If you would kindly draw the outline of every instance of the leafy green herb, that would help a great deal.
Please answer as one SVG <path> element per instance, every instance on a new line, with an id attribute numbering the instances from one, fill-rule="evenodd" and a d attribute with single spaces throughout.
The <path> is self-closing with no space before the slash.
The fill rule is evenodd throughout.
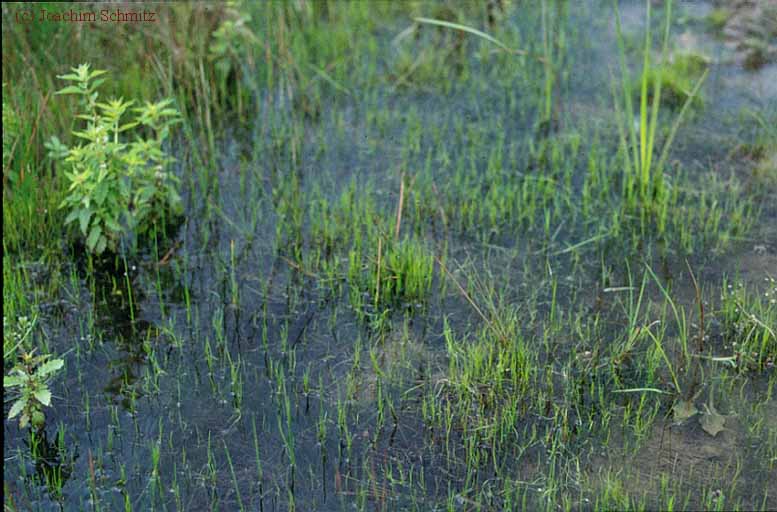
<path id="1" fill-rule="evenodd" d="M 32 352 L 21 354 L 21 359 L 14 367 L 8 375 L 4 376 L 4 390 L 12 390 L 18 388 L 18 395 L 9 412 L 8 419 L 12 419 L 19 416 L 19 428 L 24 428 L 30 424 L 37 429 L 42 428 L 45 422 L 45 415 L 42 409 L 51 405 L 52 394 L 48 385 L 49 379 L 64 366 L 64 361 L 60 359 L 48 359 L 52 356 L 48 354 L 37 356 Z"/>
<path id="2" fill-rule="evenodd" d="M 181 200 L 177 190 L 178 179 L 166 169 L 174 159 L 166 154 L 162 145 L 170 134 L 171 128 L 181 120 L 170 99 L 133 108 L 134 102 L 115 99 L 100 103 L 98 88 L 104 81 L 100 76 L 107 72 L 100 70 L 91 71 L 87 63 L 58 78 L 75 83 L 56 92 L 62 95 L 76 95 L 80 97 L 82 112 L 77 118 L 86 121 L 83 129 L 71 132 L 82 142 L 68 149 L 54 136 L 47 146 L 51 158 L 60 158 L 69 168 L 65 173 L 70 183 L 67 196 L 59 207 L 69 210 L 64 224 L 76 223 L 89 251 L 98 255 L 107 249 L 115 251 L 123 235 L 144 233 L 167 212 L 181 213 Z M 135 119 L 128 122 L 123 119 L 130 110 L 135 113 Z"/>

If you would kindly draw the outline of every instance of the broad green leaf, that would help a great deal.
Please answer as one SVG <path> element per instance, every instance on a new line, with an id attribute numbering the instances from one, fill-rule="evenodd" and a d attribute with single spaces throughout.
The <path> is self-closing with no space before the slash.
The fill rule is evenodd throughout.
<path id="1" fill-rule="evenodd" d="M 101 234 L 101 229 L 99 224 L 94 224 L 92 227 L 88 237 L 86 241 L 88 249 L 93 252 Z"/>
<path id="2" fill-rule="evenodd" d="M 80 138 L 82 138 L 91 141 L 95 140 L 94 133 L 95 132 L 89 131 L 90 132 L 76 131 L 72 131 L 72 134 Z"/>
<path id="3" fill-rule="evenodd" d="M 8 419 L 11 419 L 17 416 L 26 406 L 28 401 L 27 397 L 22 397 L 15 402 L 12 406 L 9 412 Z"/>
<path id="4" fill-rule="evenodd" d="M 131 122 L 126 124 L 122 125 L 118 128 L 118 132 L 122 132 L 129 129 L 136 127 L 140 123 L 136 122 Z"/>
<path id="5" fill-rule="evenodd" d="M 80 209 L 82 210 L 78 210 L 78 214 L 79 224 L 82 234 L 87 235 L 87 230 L 92 213 L 90 210 L 84 209 Z"/>
<path id="6" fill-rule="evenodd" d="M 19 426 L 21 429 L 25 428 L 29 422 L 30 416 L 26 413 L 25 413 L 20 417 Z"/>
<path id="7" fill-rule="evenodd" d="M 4 376 L 4 379 L 3 383 L 5 388 L 14 387 L 19 386 L 25 383 L 28 380 L 20 376 Z"/>
<path id="8" fill-rule="evenodd" d="M 107 73 L 107 70 L 94 70 L 88 75 L 88 79 L 90 80 Z"/>
<path id="9" fill-rule="evenodd" d="M 103 253 L 102 252 L 106 249 L 107 242 L 107 238 L 105 236 L 101 235 L 98 241 L 96 248 L 96 252 L 98 255 Z"/>
<path id="10" fill-rule="evenodd" d="M 75 94 L 83 94 L 84 92 L 82 89 L 76 86 L 68 86 L 60 90 L 55 93 L 56 95 Z"/>
<path id="11" fill-rule="evenodd" d="M 90 88 L 89 86 L 90 91 L 93 91 L 97 89 L 105 80 L 106 79 L 98 79 L 91 83 Z"/>
<path id="12" fill-rule="evenodd" d="M 67 225 L 77 219 L 79 215 L 79 211 L 77 210 L 72 210 L 67 216 L 64 223 Z M 59 206 L 61 208 L 65 206 L 67 199 Z"/>
<path id="13" fill-rule="evenodd" d="M 51 402 L 51 392 L 47 389 L 43 388 L 35 391 L 34 396 L 39 402 L 45 406 L 49 406 Z"/>
<path id="14" fill-rule="evenodd" d="M 108 182 L 102 181 L 96 188 L 94 194 L 95 202 L 98 206 L 102 206 L 105 200 L 109 190 L 108 187 Z"/>
<path id="15" fill-rule="evenodd" d="M 39 367 L 36 372 L 36 375 L 42 377 L 54 372 L 60 369 L 64 366 L 64 361 L 61 359 L 55 359 L 50 361 L 49 361 Z"/>

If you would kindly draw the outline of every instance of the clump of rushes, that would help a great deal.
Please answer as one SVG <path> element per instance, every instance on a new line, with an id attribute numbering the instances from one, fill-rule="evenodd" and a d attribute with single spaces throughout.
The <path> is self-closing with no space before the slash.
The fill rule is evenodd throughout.
<path id="1" fill-rule="evenodd" d="M 663 172 L 668 153 L 681 121 L 690 104 L 696 96 L 708 73 L 707 69 L 689 93 L 665 140 L 658 162 L 654 161 L 654 154 L 663 81 L 654 79 L 650 90 L 651 76 L 662 72 L 662 67 L 653 65 L 651 58 L 652 36 L 650 29 L 651 2 L 646 0 L 646 31 L 643 52 L 643 64 L 640 81 L 639 106 L 639 116 L 635 119 L 632 103 L 632 87 L 625 55 L 624 43 L 617 3 L 615 3 L 617 37 L 620 61 L 622 94 L 620 99 L 613 82 L 613 92 L 625 170 L 623 193 L 627 210 L 639 212 L 643 234 L 648 223 L 654 220 L 659 234 L 665 232 L 670 195 L 666 189 Z M 672 1 L 665 3 L 666 16 L 663 36 L 662 63 L 667 62 L 669 34 L 671 23 Z"/>
<path id="2" fill-rule="evenodd" d="M 68 194 L 59 207 L 69 210 L 65 221 L 66 225 L 77 221 L 89 252 L 99 255 L 106 250 L 116 251 L 123 236 L 143 234 L 171 213 L 180 214 L 182 210 L 181 200 L 177 190 L 178 179 L 165 169 L 174 160 L 163 150 L 163 144 L 169 135 L 172 127 L 180 121 L 178 110 L 171 107 L 172 100 L 168 99 L 131 109 L 136 115 L 134 120 L 124 123 L 123 118 L 134 102 L 116 98 L 104 103 L 98 101 L 99 95 L 98 88 L 104 82 L 104 70 L 91 70 L 87 63 L 58 78 L 75 83 L 60 90 L 57 94 L 77 95 L 80 99 L 81 113 L 76 117 L 86 122 L 84 130 L 74 130 L 72 134 L 84 142 L 63 151 L 59 142 L 53 139 L 49 146 L 56 149 L 54 156 L 66 155 L 63 161 L 69 170 L 65 173 L 69 182 Z M 127 141 L 129 135 L 135 135 L 134 140 Z"/>
<path id="3" fill-rule="evenodd" d="M 383 292 L 381 299 L 385 302 L 389 302 L 393 299 L 401 298 L 406 301 L 411 301 L 415 302 L 424 300 L 431 288 L 433 269 L 433 257 L 419 242 L 406 240 L 401 243 L 391 246 L 386 254 L 386 276 L 382 284 Z"/>
<path id="4" fill-rule="evenodd" d="M 18 389 L 18 395 L 8 414 L 8 419 L 12 419 L 19 415 L 19 428 L 25 428 L 29 423 L 37 429 L 41 429 L 45 422 L 45 415 L 42 409 L 51 405 L 52 395 L 48 385 L 49 379 L 64 366 L 64 361 L 60 359 L 48 359 L 52 356 L 48 354 L 35 356 L 34 351 L 22 353 L 18 363 L 14 366 L 9 375 L 4 377 L 4 390 L 11 390 Z"/>
<path id="5" fill-rule="evenodd" d="M 375 310 L 382 310 L 398 304 L 410 305 L 424 302 L 431 291 L 434 263 L 434 257 L 421 243 L 413 239 L 406 239 L 400 242 L 385 242 L 381 240 L 377 243 L 375 259 L 364 263 L 359 252 L 352 250 L 350 254 L 349 283 L 352 289 L 351 302 L 354 307 L 361 309 L 363 297 L 369 297 Z"/>

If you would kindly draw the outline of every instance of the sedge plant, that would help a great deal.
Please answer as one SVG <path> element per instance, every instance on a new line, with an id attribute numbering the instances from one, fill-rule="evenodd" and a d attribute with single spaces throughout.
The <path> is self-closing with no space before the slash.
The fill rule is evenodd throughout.
<path id="1" fill-rule="evenodd" d="M 652 93 L 649 86 L 651 75 L 658 71 L 667 61 L 672 11 L 672 0 L 665 2 L 665 18 L 660 64 L 655 64 L 651 58 L 653 38 L 650 25 L 651 15 L 651 1 L 646 0 L 646 25 L 639 93 L 639 112 L 635 118 L 631 95 L 632 88 L 630 74 L 626 63 L 625 46 L 617 3 L 614 4 L 621 77 L 621 99 L 613 81 L 613 92 L 616 114 L 625 169 L 625 176 L 623 192 L 626 205 L 630 211 L 639 211 L 643 234 L 647 223 L 651 219 L 655 219 L 659 235 L 665 231 L 669 196 L 664 178 L 664 169 L 669 151 L 682 119 L 706 78 L 708 70 L 704 72 L 688 95 L 670 130 L 661 150 L 658 160 L 654 160 L 654 153 L 657 149 L 656 132 L 659 121 L 659 109 L 662 85 L 660 80 L 652 80 Z"/>

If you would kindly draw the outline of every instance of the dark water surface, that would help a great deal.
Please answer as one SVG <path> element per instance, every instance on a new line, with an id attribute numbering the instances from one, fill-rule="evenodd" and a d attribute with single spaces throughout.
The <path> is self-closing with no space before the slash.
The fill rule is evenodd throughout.
<path id="1" fill-rule="evenodd" d="M 499 137 L 508 142 L 503 159 L 521 169 L 530 165 L 528 146 L 534 135 L 539 85 L 505 75 L 472 51 L 470 77 L 444 94 L 434 88 L 393 88 L 389 82 L 324 105 L 318 119 L 290 124 L 287 105 L 264 102 L 274 91 L 258 91 L 259 117 L 253 126 L 239 128 L 217 142 L 223 153 L 207 174 L 210 186 L 184 174 L 194 163 L 192 151 L 182 144 L 177 154 L 187 210 L 173 240 L 127 264 L 127 271 L 86 273 L 82 263 L 61 270 L 70 277 L 59 297 L 41 305 L 41 330 L 54 353 L 65 354 L 66 370 L 53 384 L 54 399 L 39 457 L 33 458 L 24 433 L 11 420 L 4 423 L 4 482 L 18 510 L 122 510 L 128 502 L 133 510 L 274 510 L 338 510 L 359 503 L 363 481 L 378 480 L 384 488 L 368 486 L 366 508 L 441 510 L 451 483 L 463 475 L 443 464 L 442 433 L 427 431 L 421 413 L 422 385 L 445 377 L 444 320 L 459 333 L 480 320 L 451 284 L 442 294 L 437 274 L 432 298 L 425 304 L 404 304 L 392 316 L 392 329 L 379 346 L 372 345 L 374 332 L 362 322 L 343 293 L 333 293 L 328 284 L 295 268 L 293 255 L 277 241 L 279 185 L 296 162 L 301 196 L 336 200 L 353 183 L 356 194 L 369 189 L 379 211 L 394 215 L 399 169 L 424 169 L 435 137 L 447 142 L 449 167 L 435 159 L 428 176 L 441 187 L 460 160 L 482 168 Z M 679 132 L 673 156 L 691 173 L 744 173 L 743 169 L 715 166 L 741 141 L 749 141 L 753 127 L 737 116 L 749 109 L 775 120 L 777 64 L 750 73 L 728 57 L 724 43 L 713 38 L 696 19 L 711 8 L 707 2 L 680 2 L 679 11 L 688 21 L 672 33 L 708 55 L 714 64 L 704 90 L 705 104 Z M 549 280 L 540 276 L 550 262 L 561 279 L 558 300 L 563 308 L 593 305 L 599 262 L 578 265 L 568 252 L 548 259 L 534 233 L 501 231 L 486 245 L 478 235 L 431 229 L 434 244 L 447 243 L 450 261 L 465 261 L 515 290 L 514 296 L 542 296 L 540 311 L 549 310 Z M 617 56 L 609 8 L 590 2 L 569 12 L 567 69 L 559 92 L 564 111 L 559 132 L 573 132 L 585 148 L 598 132 L 606 145 L 614 142 L 610 88 L 610 71 L 617 72 Z M 765 203 L 753 233 L 724 256 L 694 255 L 692 260 L 711 283 L 736 270 L 755 281 L 775 269 L 777 203 Z M 643 462 L 646 472 L 696 465 L 687 485 L 705 481 L 706 463 L 725 461 L 725 452 L 739 450 L 735 435 L 722 444 L 672 431 L 664 439 L 647 440 Z M 558 225 L 551 254 L 592 237 L 581 222 Z M 768 486 L 771 506 L 777 493 L 769 476 L 738 468 L 743 490 Z M 640 34 L 644 22 L 641 1 L 622 7 L 626 34 Z M 520 10 L 506 22 L 528 35 L 538 29 Z M 682 257 L 669 260 L 666 272 L 687 285 Z M 386 468 L 403 469 L 412 487 L 392 486 Z M 60 497 L 40 480 L 59 471 L 63 480 Z M 590 461 L 592 468 L 618 466 L 611 453 L 602 453 Z M 392 52 L 390 40 L 406 26 L 398 22 L 380 43 L 381 51 Z M 379 413 L 374 405 L 377 395 L 390 398 L 397 410 Z M 290 149 L 286 130 L 303 129 L 302 146 Z M 574 189 L 581 190 L 586 161 L 575 165 Z M 743 504 L 761 507 L 764 494 L 755 491 Z M 393 379 L 379 379 L 369 353 Z M 777 407 L 772 399 L 764 421 L 777 421 Z M 515 463 L 515 475 L 531 474 L 526 464 Z M 470 154 L 473 139 L 489 149 Z M 453 505 L 456 510 L 471 509 L 464 498 Z M 689 454 L 687 460 L 670 459 L 677 453 Z"/>

